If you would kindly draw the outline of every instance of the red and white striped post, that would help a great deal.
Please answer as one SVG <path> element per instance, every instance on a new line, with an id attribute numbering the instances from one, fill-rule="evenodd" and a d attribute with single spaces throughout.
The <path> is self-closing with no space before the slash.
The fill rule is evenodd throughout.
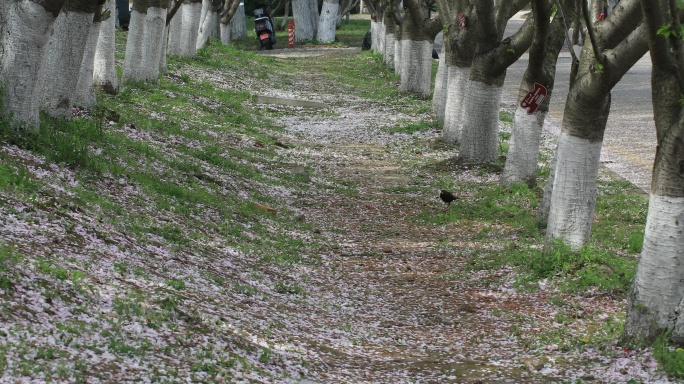
<path id="1" fill-rule="evenodd" d="M 288 48 L 294 48 L 294 20 L 291 20 L 288 25 Z"/>

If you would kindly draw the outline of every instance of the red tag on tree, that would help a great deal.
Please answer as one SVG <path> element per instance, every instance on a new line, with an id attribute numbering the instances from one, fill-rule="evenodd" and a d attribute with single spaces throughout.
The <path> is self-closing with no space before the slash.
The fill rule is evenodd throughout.
<path id="1" fill-rule="evenodd" d="M 538 83 L 534 83 L 534 89 L 527 94 L 523 99 L 521 103 L 521 107 L 528 110 L 528 114 L 533 114 L 540 106 L 547 95 L 547 88 L 542 85 Z"/>

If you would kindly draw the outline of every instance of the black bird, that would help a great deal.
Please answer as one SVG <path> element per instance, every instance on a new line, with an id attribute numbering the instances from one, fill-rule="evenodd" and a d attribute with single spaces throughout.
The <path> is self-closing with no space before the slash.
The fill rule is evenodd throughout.
<path id="1" fill-rule="evenodd" d="M 443 201 L 448 205 L 446 206 L 450 206 L 450 203 L 458 198 L 457 196 L 450 192 L 445 190 L 441 190 L 439 197 Z"/>

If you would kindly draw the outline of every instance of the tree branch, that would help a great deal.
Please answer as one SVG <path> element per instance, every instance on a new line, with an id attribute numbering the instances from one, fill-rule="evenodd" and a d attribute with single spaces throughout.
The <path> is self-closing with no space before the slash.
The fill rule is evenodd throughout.
<path id="1" fill-rule="evenodd" d="M 598 63 L 603 66 L 605 61 L 599 48 L 598 43 L 594 29 L 594 26 L 589 14 L 585 0 L 580 0 L 580 4 L 582 12 L 587 28 L 588 33 L 592 47 L 595 58 Z"/>

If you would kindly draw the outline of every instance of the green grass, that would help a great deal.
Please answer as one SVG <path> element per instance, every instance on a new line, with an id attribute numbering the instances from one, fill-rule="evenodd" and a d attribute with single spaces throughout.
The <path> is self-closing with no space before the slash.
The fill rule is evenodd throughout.
<path id="1" fill-rule="evenodd" d="M 653 347 L 653 354 L 659 364 L 659 367 L 669 375 L 676 378 L 680 379 L 684 378 L 684 349 L 671 345 L 669 341 L 670 335 L 668 332 L 658 337 L 655 341 Z"/>
<path id="2" fill-rule="evenodd" d="M 436 120 L 428 121 L 423 120 L 423 121 L 412 122 L 402 121 L 398 122 L 393 126 L 386 129 L 391 133 L 396 133 L 413 134 L 417 132 L 426 132 L 439 127 L 441 125 Z"/>

